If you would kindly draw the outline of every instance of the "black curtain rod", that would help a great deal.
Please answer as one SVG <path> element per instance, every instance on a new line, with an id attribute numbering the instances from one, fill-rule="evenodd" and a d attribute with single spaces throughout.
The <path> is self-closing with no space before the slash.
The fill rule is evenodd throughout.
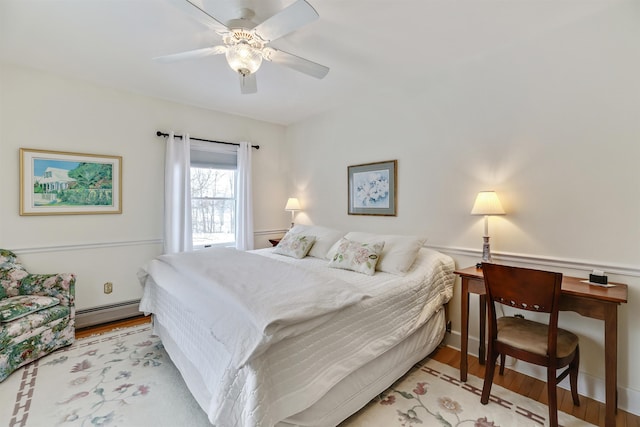
<path id="1" fill-rule="evenodd" d="M 204 139 L 192 137 L 190 137 L 190 140 L 194 140 L 206 142 L 222 144 L 239 146 L 241 144 L 237 143 L 227 142 L 211 140 Z M 169 135 L 168 133 L 164 133 L 160 131 L 157 131 L 156 134 L 157 136 L 168 137 Z M 253 145 L 250 147 L 257 149 L 261 148 L 260 147 L 259 145 Z M 181 135 L 174 135 L 175 138 L 179 138 L 181 139 L 184 137 Z"/>

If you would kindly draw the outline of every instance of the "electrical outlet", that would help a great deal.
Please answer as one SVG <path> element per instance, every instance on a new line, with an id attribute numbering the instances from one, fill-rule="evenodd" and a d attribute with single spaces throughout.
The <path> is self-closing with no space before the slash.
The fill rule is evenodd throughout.
<path id="1" fill-rule="evenodd" d="M 112 293 L 113 289 L 113 283 L 111 282 L 107 282 L 105 283 L 104 284 L 104 292 L 105 294 L 109 294 Z"/>

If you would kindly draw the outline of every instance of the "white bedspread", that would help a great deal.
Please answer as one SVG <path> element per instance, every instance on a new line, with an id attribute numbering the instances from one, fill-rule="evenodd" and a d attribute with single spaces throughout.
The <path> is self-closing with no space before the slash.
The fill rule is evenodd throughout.
<path id="1" fill-rule="evenodd" d="M 200 318 L 183 303 L 179 294 L 181 289 L 192 284 L 164 262 L 146 281 L 140 307 L 142 311 L 154 313 L 181 352 L 170 354 L 178 368 L 187 364 L 197 368 L 200 377 L 197 381 L 187 380 L 187 384 L 199 403 L 207 413 L 211 422 L 218 427 L 270 427 L 312 405 L 349 374 L 392 348 L 421 326 L 453 296 L 453 259 L 436 251 L 422 248 L 416 261 L 405 277 L 379 272 L 372 276 L 327 267 L 327 261 L 309 257 L 299 260 L 274 254 L 271 248 L 254 252 L 260 255 L 302 267 L 327 279 L 338 279 L 359 289 L 361 293 L 371 296 L 338 312 L 333 318 L 297 336 L 283 339 L 238 369 L 222 344 L 212 339 Z M 176 294 L 170 292 L 155 280 L 183 283 Z"/>
<path id="2" fill-rule="evenodd" d="M 142 284 L 150 274 L 156 283 L 178 298 L 200 317 L 210 332 L 213 338 L 222 343 L 229 353 L 234 367 L 239 368 L 274 344 L 285 338 L 297 336 L 327 321 L 339 311 L 369 297 L 355 286 L 338 278 L 328 278 L 296 266 L 258 255 L 226 248 L 214 248 L 199 251 L 159 256 L 143 268 L 139 275 Z M 185 279 L 180 282 L 165 280 L 160 263 L 170 267 Z"/>

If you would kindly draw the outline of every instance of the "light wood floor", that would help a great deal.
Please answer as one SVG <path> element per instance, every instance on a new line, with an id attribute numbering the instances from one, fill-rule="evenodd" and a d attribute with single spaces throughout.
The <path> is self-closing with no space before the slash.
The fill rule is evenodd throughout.
<path id="1" fill-rule="evenodd" d="M 118 321 L 84 328 L 80 329 L 76 329 L 75 335 L 76 339 L 84 338 L 93 335 L 108 332 L 114 329 L 119 328 L 125 328 L 147 323 L 150 323 L 151 319 L 151 316 L 141 316 L 127 319 Z"/>
<path id="2" fill-rule="evenodd" d="M 494 383 L 520 394 L 527 396 L 542 403 L 547 404 L 546 383 L 506 368 L 504 376 L 498 375 L 497 368 Z M 598 426 L 604 426 L 604 417 L 605 409 L 604 404 L 584 396 L 580 397 L 580 407 L 574 407 L 569 390 L 558 388 L 559 410 Z M 76 337 L 80 338 L 110 331 L 115 328 L 129 327 L 149 322 L 150 317 L 138 317 L 117 322 L 76 330 Z M 452 348 L 442 346 L 429 356 L 434 359 L 458 369 L 460 361 L 460 352 Z M 640 417 L 618 409 L 616 420 L 617 427 L 640 427 Z M 477 358 L 469 356 L 469 374 L 480 378 L 484 378 L 484 365 L 480 365 Z"/>

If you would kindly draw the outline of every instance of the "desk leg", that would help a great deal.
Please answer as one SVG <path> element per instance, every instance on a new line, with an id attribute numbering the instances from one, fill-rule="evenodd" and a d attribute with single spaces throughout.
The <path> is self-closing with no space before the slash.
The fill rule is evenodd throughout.
<path id="1" fill-rule="evenodd" d="M 617 304 L 607 304 L 605 311 L 605 368 L 606 366 L 605 375 L 606 392 L 605 397 L 605 427 L 616 427 L 615 415 L 617 410 Z"/>
<path id="2" fill-rule="evenodd" d="M 469 317 L 469 304 L 468 279 L 462 276 L 461 283 L 461 338 L 460 373 L 460 379 L 463 383 L 467 381 L 468 363 L 467 357 L 468 353 L 468 339 Z"/>
<path id="3" fill-rule="evenodd" d="M 487 319 L 486 312 L 486 296 L 486 294 L 479 295 L 479 319 L 479 343 L 478 356 L 479 364 L 484 365 L 485 361 L 486 347 L 485 349 L 486 323 Z"/>

